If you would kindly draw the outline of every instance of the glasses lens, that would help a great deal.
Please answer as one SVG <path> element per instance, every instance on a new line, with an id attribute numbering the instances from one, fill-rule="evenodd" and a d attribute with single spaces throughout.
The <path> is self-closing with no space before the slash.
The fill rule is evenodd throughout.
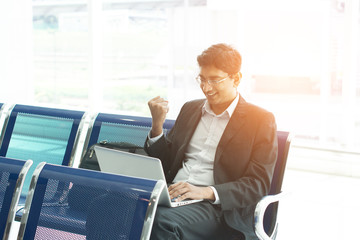
<path id="1" fill-rule="evenodd" d="M 195 78 L 196 80 L 199 84 L 203 84 L 207 83 L 212 86 L 216 85 L 226 80 L 228 77 L 218 80 L 208 80 L 204 79 L 200 76 L 198 76 Z"/>

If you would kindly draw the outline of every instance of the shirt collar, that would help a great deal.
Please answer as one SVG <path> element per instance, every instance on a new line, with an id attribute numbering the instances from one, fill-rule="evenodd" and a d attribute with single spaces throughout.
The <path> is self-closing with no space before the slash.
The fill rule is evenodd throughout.
<path id="1" fill-rule="evenodd" d="M 215 114 L 212 110 L 210 106 L 210 105 L 207 100 L 205 102 L 202 108 L 202 114 L 204 114 L 206 112 L 215 116 L 222 116 L 227 113 L 229 117 L 231 117 L 239 101 L 239 93 L 237 93 L 236 97 L 229 106 L 224 112 L 218 115 Z"/>

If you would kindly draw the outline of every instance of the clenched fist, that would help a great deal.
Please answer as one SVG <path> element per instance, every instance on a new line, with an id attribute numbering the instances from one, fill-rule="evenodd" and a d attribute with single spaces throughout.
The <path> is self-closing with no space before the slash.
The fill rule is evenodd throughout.
<path id="1" fill-rule="evenodd" d="M 166 115 L 169 110 L 168 101 L 164 99 L 159 96 L 157 96 L 149 101 L 148 104 L 152 117 L 152 122 L 151 137 L 155 137 L 161 134 L 162 132 L 163 124 L 166 118 Z"/>

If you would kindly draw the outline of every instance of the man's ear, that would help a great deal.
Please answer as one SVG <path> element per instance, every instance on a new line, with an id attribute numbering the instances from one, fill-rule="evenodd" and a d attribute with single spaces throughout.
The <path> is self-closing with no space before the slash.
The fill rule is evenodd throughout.
<path id="1" fill-rule="evenodd" d="M 239 73 L 233 75 L 234 83 L 234 87 L 237 88 L 240 83 L 241 79 L 242 79 L 242 75 L 241 72 L 237 72 Z"/>

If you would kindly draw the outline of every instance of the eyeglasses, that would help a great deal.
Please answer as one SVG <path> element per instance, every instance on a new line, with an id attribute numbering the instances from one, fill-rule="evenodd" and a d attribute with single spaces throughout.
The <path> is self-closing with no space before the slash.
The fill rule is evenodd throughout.
<path id="1" fill-rule="evenodd" d="M 203 84 L 207 83 L 212 86 L 214 86 L 226 80 L 229 76 L 226 77 L 222 79 L 218 80 L 209 80 L 205 79 L 201 76 L 200 75 L 195 78 L 197 82 L 201 85 L 205 85 Z"/>

